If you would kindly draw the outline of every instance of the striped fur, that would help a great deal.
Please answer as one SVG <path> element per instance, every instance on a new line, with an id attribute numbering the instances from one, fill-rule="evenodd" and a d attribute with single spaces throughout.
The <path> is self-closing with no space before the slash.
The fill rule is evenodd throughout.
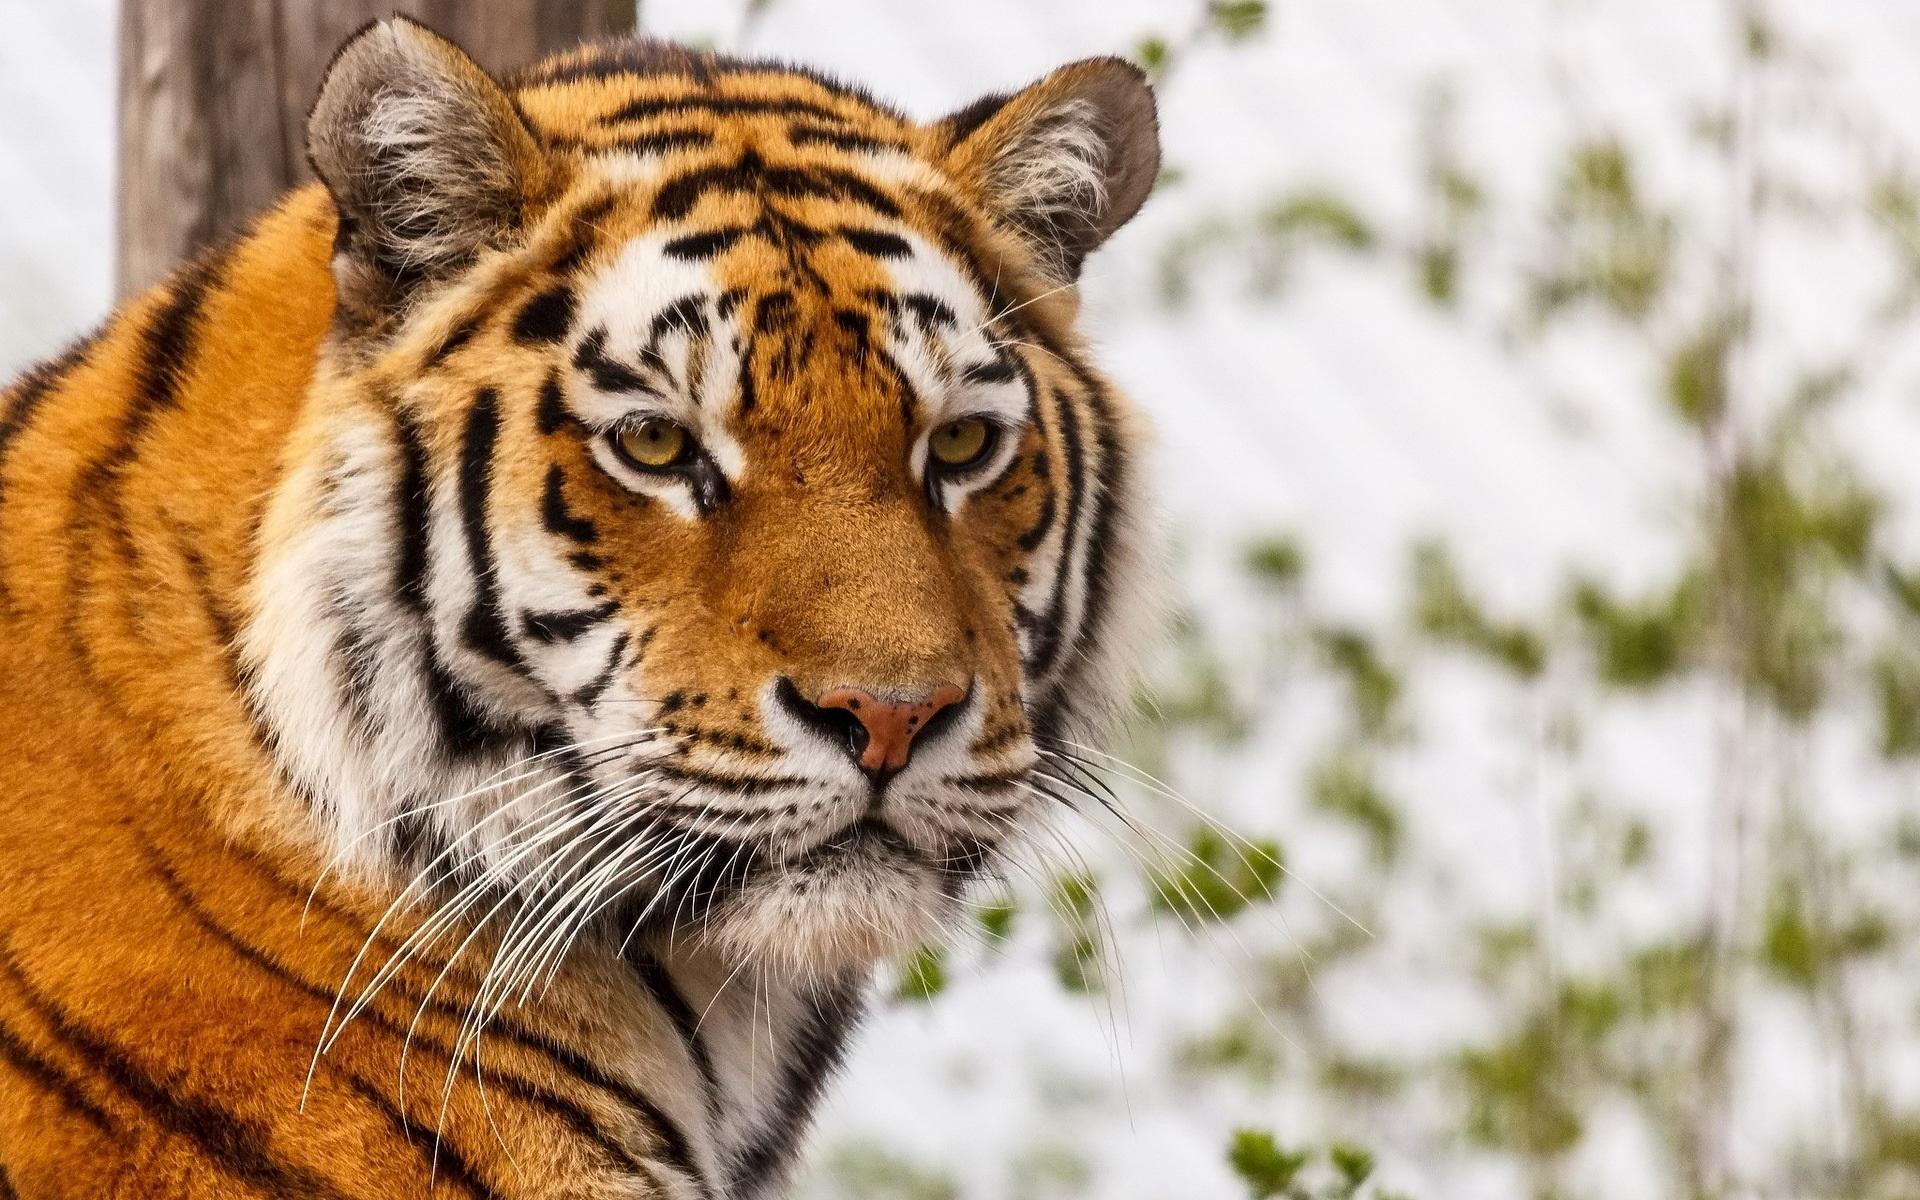
<path id="1" fill-rule="evenodd" d="M 807 1121 L 853 1030 L 873 965 L 939 934 L 968 892 L 1044 814 L 1035 772 L 1045 740 L 1091 737 L 1121 698 L 1150 592 L 1133 412 L 1089 363 L 1073 328 L 1079 262 L 1139 206 L 1157 162 L 1150 97 L 1130 67 L 1095 60 L 924 125 L 817 74 L 640 41 L 590 46 L 497 84 L 441 38 L 401 19 L 369 27 L 343 50 L 315 108 L 311 147 L 323 185 L 303 189 L 7 392 L 0 427 L 0 715 L 16 733 L 0 776 L 0 1196 L 771 1198 L 785 1193 Z M 847 685 L 905 695 L 948 681 L 965 693 L 881 791 L 787 698 Z M 617 432 L 647 418 L 678 423 L 695 449 L 664 474 L 622 456 Z M 930 463 L 931 430 L 973 416 L 998 431 L 982 461 L 960 474 Z"/>

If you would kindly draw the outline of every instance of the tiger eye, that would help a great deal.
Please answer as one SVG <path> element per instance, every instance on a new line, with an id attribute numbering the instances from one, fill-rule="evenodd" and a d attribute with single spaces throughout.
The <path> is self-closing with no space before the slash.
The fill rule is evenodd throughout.
<path id="1" fill-rule="evenodd" d="M 621 428 L 616 435 L 616 443 L 622 455 L 640 468 L 663 469 L 677 464 L 686 452 L 689 440 L 686 430 L 678 424 L 664 419 L 652 418 Z"/>
<path id="2" fill-rule="evenodd" d="M 963 418 L 943 425 L 934 430 L 929 443 L 929 451 L 934 460 L 947 467 L 953 468 L 970 466 L 985 457 L 993 442 L 994 428 L 983 418 Z"/>

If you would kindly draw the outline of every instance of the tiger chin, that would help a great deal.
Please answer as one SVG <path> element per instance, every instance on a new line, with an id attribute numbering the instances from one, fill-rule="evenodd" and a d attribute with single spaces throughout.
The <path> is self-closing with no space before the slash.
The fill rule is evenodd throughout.
<path id="1" fill-rule="evenodd" d="M 1092 59 L 922 123 L 819 73 L 635 39 L 592 44 L 499 79 L 424 26 L 399 18 L 364 27 L 336 55 L 310 113 L 307 150 L 316 178 L 9 390 L 0 417 L 0 796 L 0 1196 L 770 1198 L 786 1195 L 817 1099 L 848 1045 L 876 969 L 950 930 L 971 894 L 1068 801 L 1157 614 L 1139 420 L 1075 333 L 1081 266 L 1146 200 L 1160 161 L 1153 98 L 1136 68 Z"/>

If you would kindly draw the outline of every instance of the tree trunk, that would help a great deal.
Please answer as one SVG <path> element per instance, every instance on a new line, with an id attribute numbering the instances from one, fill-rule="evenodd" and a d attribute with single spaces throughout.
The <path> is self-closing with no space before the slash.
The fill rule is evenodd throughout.
<path id="1" fill-rule="evenodd" d="M 634 0 L 124 0 L 120 19 L 117 288 L 122 297 L 149 287 L 182 259 L 238 227 L 290 187 L 310 177 L 304 154 L 304 120 L 322 72 L 339 43 L 366 20 L 405 11 L 459 43 L 491 70 L 509 69 L 588 38 L 633 28 Z"/>

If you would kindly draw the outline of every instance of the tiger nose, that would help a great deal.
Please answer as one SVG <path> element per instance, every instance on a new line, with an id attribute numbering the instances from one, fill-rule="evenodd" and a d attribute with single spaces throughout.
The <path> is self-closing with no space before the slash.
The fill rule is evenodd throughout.
<path id="1" fill-rule="evenodd" d="M 807 701 L 789 681 L 782 679 L 778 690 L 785 705 L 806 723 L 839 741 L 853 761 L 876 782 L 882 782 L 907 765 L 915 739 L 924 743 L 930 731 L 937 731 L 945 724 L 942 715 L 950 717 L 967 693 L 957 685 L 943 684 L 926 693 L 884 699 L 861 687 L 838 687 Z"/>

